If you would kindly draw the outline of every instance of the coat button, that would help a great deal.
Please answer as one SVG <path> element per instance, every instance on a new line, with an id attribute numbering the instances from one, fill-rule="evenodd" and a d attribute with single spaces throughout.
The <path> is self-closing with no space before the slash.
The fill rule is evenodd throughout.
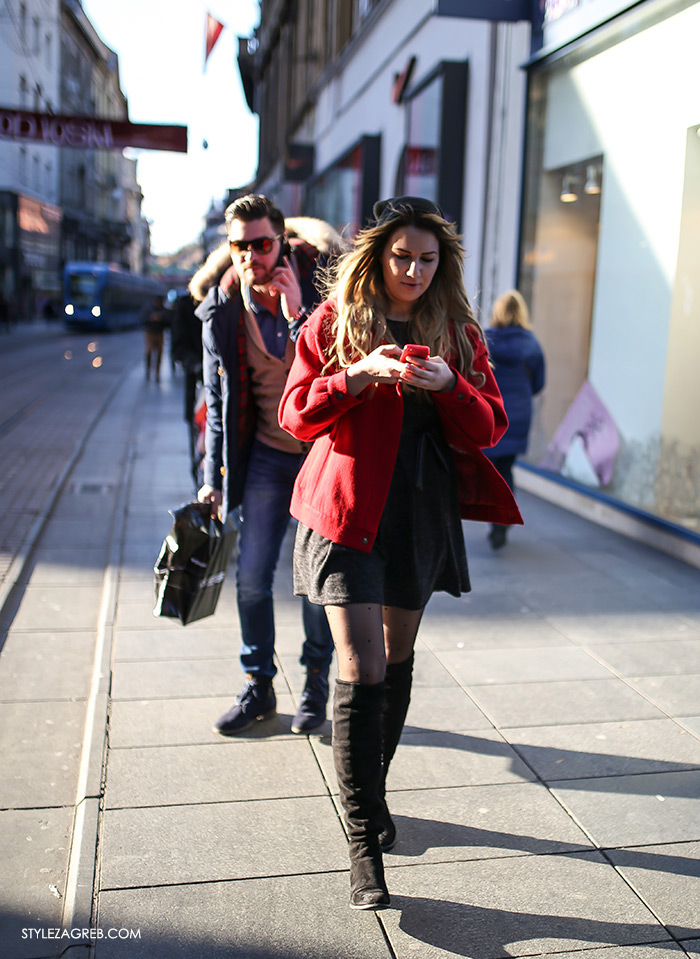
<path id="1" fill-rule="evenodd" d="M 219 471 L 221 476 L 225 476 L 226 474 L 226 468 L 223 466 L 221 466 Z"/>
<path id="2" fill-rule="evenodd" d="M 363 545 L 365 545 L 368 543 L 368 539 L 367 537 L 363 537 L 362 540 Z"/>
<path id="3" fill-rule="evenodd" d="M 225 371 L 224 370 L 222 366 L 218 366 L 217 371 L 217 372 L 220 377 L 224 376 Z"/>
<path id="4" fill-rule="evenodd" d="M 463 400 L 464 396 L 463 393 L 461 393 L 457 395 L 458 400 Z"/>

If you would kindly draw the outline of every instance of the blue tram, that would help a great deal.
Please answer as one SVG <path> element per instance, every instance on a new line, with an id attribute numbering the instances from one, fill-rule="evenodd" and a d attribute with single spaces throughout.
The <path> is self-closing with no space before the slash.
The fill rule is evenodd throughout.
<path id="1" fill-rule="evenodd" d="M 151 277 L 130 273 L 113 264 L 86 262 L 69 262 L 64 269 L 64 295 L 63 318 L 65 325 L 72 329 L 117 330 L 136 326 L 140 324 L 144 310 L 157 295 L 164 296 L 166 292 L 162 283 Z"/>

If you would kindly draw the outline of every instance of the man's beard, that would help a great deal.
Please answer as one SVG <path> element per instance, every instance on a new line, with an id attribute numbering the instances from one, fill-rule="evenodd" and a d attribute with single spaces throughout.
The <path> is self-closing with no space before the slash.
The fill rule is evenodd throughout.
<path id="1" fill-rule="evenodd" d="M 266 270 L 261 272 L 256 272 L 251 268 L 249 267 L 244 269 L 243 278 L 247 285 L 253 288 L 265 288 L 271 283 L 273 278 L 271 272 Z"/>

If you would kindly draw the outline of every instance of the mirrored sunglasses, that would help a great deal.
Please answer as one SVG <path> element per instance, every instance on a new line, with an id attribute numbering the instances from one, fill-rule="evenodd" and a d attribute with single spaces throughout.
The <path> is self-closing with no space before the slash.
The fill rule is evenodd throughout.
<path id="1" fill-rule="evenodd" d="M 283 234 L 279 234 L 272 237 L 263 236 L 248 240 L 229 240 L 229 245 L 232 250 L 239 253 L 247 252 L 249 248 L 258 253 L 267 254 L 271 251 L 275 240 L 280 238 Z"/>

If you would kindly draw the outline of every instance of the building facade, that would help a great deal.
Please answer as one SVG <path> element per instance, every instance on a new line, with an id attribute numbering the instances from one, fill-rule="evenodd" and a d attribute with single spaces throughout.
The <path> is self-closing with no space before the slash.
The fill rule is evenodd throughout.
<path id="1" fill-rule="evenodd" d="M 148 227 L 140 215 L 141 192 L 136 179 L 135 161 L 126 161 L 120 151 L 67 149 L 42 143 L 20 142 L 0 134 L 0 288 L 17 316 L 31 317 L 51 305 L 54 312 L 61 295 L 61 270 L 69 259 L 114 261 L 126 267 L 147 264 L 150 252 Z M 117 55 L 100 40 L 78 0 L 4 0 L 0 36 L 0 106 L 39 113 L 98 117 L 105 119 L 127 119 L 127 102 L 120 88 Z"/>
<path id="2" fill-rule="evenodd" d="M 700 24 L 698 0 L 435 0 L 261 0 L 261 24 L 253 37 L 240 40 L 239 64 L 248 103 L 260 116 L 260 159 L 256 188 L 275 197 L 287 212 L 319 215 L 351 235 L 366 222 L 376 199 L 398 194 L 419 194 L 435 199 L 458 224 L 466 245 L 465 281 L 485 326 L 496 295 L 514 285 L 524 292 L 548 362 L 548 384 L 536 407 L 536 420 L 526 464 L 529 474 L 609 503 L 700 547 L 700 429 L 696 415 L 698 384 L 693 368 L 700 350 L 700 265 L 698 260 L 700 113 L 692 49 Z"/>
<path id="3" fill-rule="evenodd" d="M 32 315 L 45 303 L 58 297 L 60 292 L 60 254 L 62 213 L 60 203 L 58 148 L 41 144 L 25 144 L 2 138 L 0 142 L 0 289 L 16 315 Z M 37 112 L 58 111 L 60 101 L 60 33 L 57 27 L 60 0 L 7 0 L 3 8 L 0 35 L 0 104 L 5 107 L 19 108 Z"/>

